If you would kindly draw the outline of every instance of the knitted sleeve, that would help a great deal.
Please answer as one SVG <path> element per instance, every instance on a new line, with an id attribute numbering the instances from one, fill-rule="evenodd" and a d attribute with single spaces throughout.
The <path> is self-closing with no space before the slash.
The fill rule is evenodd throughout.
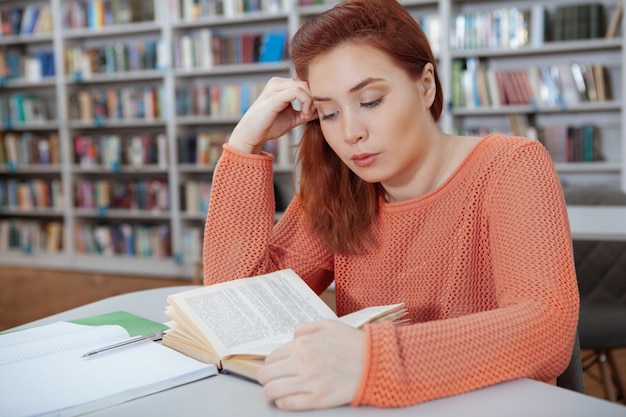
<path id="1" fill-rule="evenodd" d="M 492 168 L 485 199 L 486 229 L 480 232 L 491 248 L 490 258 L 493 277 L 484 277 L 478 285 L 495 285 L 497 306 L 491 310 L 405 326 L 394 327 L 386 323 L 366 327 L 367 344 L 364 371 L 353 405 L 402 406 L 465 392 L 504 381 L 524 377 L 554 383 L 555 379 L 567 366 L 572 350 L 578 316 L 578 294 L 566 208 L 560 185 L 549 156 L 540 143 L 530 142 L 521 146 L 503 163 Z"/>
<path id="2" fill-rule="evenodd" d="M 233 279 L 258 275 L 286 268 L 293 268 L 319 295 L 332 281 L 332 257 L 311 234 L 303 221 L 302 210 L 297 197 L 292 201 L 279 222 L 274 225 L 275 205 L 273 183 L 273 157 L 269 154 L 253 155 L 240 152 L 224 144 L 223 153 L 214 171 L 207 219 L 205 224 L 203 252 L 204 284 L 208 285 Z"/>

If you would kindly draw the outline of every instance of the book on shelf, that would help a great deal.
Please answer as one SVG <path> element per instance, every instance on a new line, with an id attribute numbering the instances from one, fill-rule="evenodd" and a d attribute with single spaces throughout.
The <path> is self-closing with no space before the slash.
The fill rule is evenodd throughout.
<path id="1" fill-rule="evenodd" d="M 0 209 L 5 208 L 27 212 L 35 208 L 40 209 L 51 208 L 58 210 L 62 210 L 61 188 L 59 179 L 41 179 L 19 180 L 14 178 L 10 178 L 6 180 L 0 178 Z"/>
<path id="2" fill-rule="evenodd" d="M 60 163 L 59 146 L 59 141 L 57 133 L 52 133 L 46 136 L 29 132 L 24 132 L 20 134 L 12 132 L 0 132 L 0 164 L 8 164 L 12 169 L 16 169 L 21 165 L 48 165 Z"/>
<path id="3" fill-rule="evenodd" d="M 270 30 L 259 33 L 244 32 L 235 34 L 214 32 L 206 38 L 211 42 L 212 60 L 212 65 L 231 65 L 272 62 L 278 62 L 283 60 L 287 41 L 287 32 L 283 30 Z M 193 67 L 194 57 L 189 57 L 185 55 L 195 51 L 194 43 L 203 42 L 203 38 L 195 36 L 184 35 L 174 43 L 174 55 L 177 68 Z M 183 38 L 189 40 L 189 46 L 183 48 L 180 43 Z"/>
<path id="4" fill-rule="evenodd" d="M 435 56 L 439 56 L 441 49 L 441 44 L 442 40 L 441 19 L 439 14 L 421 14 L 415 17 L 417 19 L 420 26 L 426 35 L 428 39 L 432 49 L 432 51 Z"/>
<path id="5" fill-rule="evenodd" d="M 167 326 L 123 311 L 109 313 L 71 321 L 63 321 L 0 334 L 0 392 L 3 399 L 0 408 L 3 415 L 20 416 L 39 415 L 71 416 L 87 413 L 215 375 L 217 371 L 215 366 L 202 363 L 149 340 L 132 343 L 123 347 L 85 357 L 85 353 L 120 342 L 127 341 L 132 337 L 155 334 L 154 340 Z"/>
<path id="6" fill-rule="evenodd" d="M 172 9 L 176 11 L 176 15 L 180 15 L 186 20 L 191 20 L 199 18 L 201 15 L 201 6 L 200 1 L 196 0 L 181 0 L 183 1 L 174 2 L 178 4 L 173 4 L 170 2 Z M 219 11 L 216 8 L 215 10 L 210 10 L 216 13 Z M 222 15 L 223 13 L 223 6 L 221 9 Z M 219 2 L 223 4 L 223 2 Z"/>
<path id="7" fill-rule="evenodd" d="M 211 184 L 210 181 L 189 180 L 185 181 L 181 191 L 181 195 L 183 198 L 183 204 L 182 206 L 184 211 L 189 214 L 206 214 L 208 207 Z"/>
<path id="8" fill-rule="evenodd" d="M 48 253 L 60 253 L 63 249 L 63 227 L 61 222 L 49 222 L 44 225 L 45 241 L 45 251 Z"/>
<path id="9" fill-rule="evenodd" d="M 168 224 L 154 225 L 123 224 L 95 225 L 90 223 L 74 224 L 74 236 L 76 253 L 85 254 L 95 254 L 107 256 L 119 255 L 143 258 L 164 259 L 172 256 L 170 232 Z"/>
<path id="10" fill-rule="evenodd" d="M 287 2 L 280 0 L 256 0 L 252 1 L 248 0 L 183 0 L 177 1 L 169 1 L 167 9 L 170 20 L 176 22 L 182 20 L 193 20 L 206 17 L 217 16 L 223 16 L 229 18 L 240 16 L 250 13 L 275 13 L 287 10 Z"/>
<path id="11" fill-rule="evenodd" d="M 70 119 L 99 124 L 106 120 L 110 121 L 131 120 L 151 120 L 163 118 L 162 93 L 162 86 L 152 85 L 134 85 L 120 88 L 98 89 L 85 89 L 70 93 L 68 97 L 68 111 Z"/>
<path id="12" fill-rule="evenodd" d="M 281 0 L 263 0 L 259 1 L 239 0 L 223 0 L 223 9 L 225 17 L 234 17 L 253 12 L 276 13 L 286 9 L 288 2 Z M 199 3 L 207 3 L 207 0 L 200 0 Z M 209 4 L 212 0 L 208 0 Z"/>
<path id="13" fill-rule="evenodd" d="M 563 125 L 555 125 L 545 126 L 539 130 L 539 138 L 550 154 L 554 162 L 596 162 L 604 160 L 604 156 L 602 152 L 600 130 L 597 126 L 590 124 L 584 124 L 579 126 Z"/>
<path id="14" fill-rule="evenodd" d="M 616 36 L 619 26 L 621 22 L 624 9 L 623 11 L 624 6 L 622 1 L 618 1 L 614 10 L 610 17 L 605 35 L 607 39 L 613 38 Z"/>
<path id="15" fill-rule="evenodd" d="M 0 117 L 5 124 L 17 124 L 40 123 L 48 120 L 48 108 L 45 99 L 34 94 L 26 93 L 14 93 L 0 98 Z"/>
<path id="16" fill-rule="evenodd" d="M 76 1 L 63 1 L 61 11 L 63 27 L 67 29 L 74 29 L 87 28 L 94 29 L 116 25 L 121 25 L 139 22 L 155 21 L 156 13 L 161 7 L 154 7 L 162 2 L 155 0 L 89 0 L 88 2 Z"/>
<path id="17" fill-rule="evenodd" d="M 507 118 L 509 122 L 509 130 L 511 135 L 525 137 L 535 140 L 538 140 L 538 133 L 536 128 L 530 120 L 528 115 L 524 114 L 508 114 Z"/>
<path id="18" fill-rule="evenodd" d="M 0 180 L 0 203 L 7 208 L 27 212 L 37 209 L 53 209 L 61 211 L 63 207 L 61 189 L 61 182 L 58 178 L 52 179 L 42 179 L 38 178 L 23 180 L 11 178 L 5 180 Z"/>
<path id="19" fill-rule="evenodd" d="M 46 235 L 45 235 L 48 223 L 36 221 L 17 220 L 12 219 L 10 220 L 0 220 L 0 250 L 3 252 L 13 251 L 11 252 L 21 252 L 25 254 L 42 253 L 47 252 Z"/>
<path id="20" fill-rule="evenodd" d="M 287 37 L 286 31 L 269 31 L 263 34 L 261 48 L 259 58 L 259 62 L 278 62 L 282 60 L 285 52 Z"/>
<path id="21" fill-rule="evenodd" d="M 391 320 L 398 324 L 404 323 L 403 317 L 406 312 L 403 303 L 366 308 L 339 318 L 327 304 L 290 268 L 267 274 L 215 284 L 170 295 L 167 299 L 166 315 L 173 320 L 165 324 L 170 328 L 165 331 L 163 344 L 203 362 L 216 364 L 218 368 L 256 380 L 258 371 L 262 365 L 265 357 L 277 347 L 290 341 L 293 335 L 293 330 L 297 325 L 325 319 L 338 320 L 356 328 L 382 320 Z"/>
<path id="22" fill-rule="evenodd" d="M 485 68 L 483 63 L 475 58 L 468 58 L 464 61 L 455 59 L 452 64 L 452 103 L 455 108 L 499 107 L 501 105 L 532 105 L 541 108 L 564 107 L 584 103 L 602 102 L 611 99 L 610 81 L 605 67 L 601 64 L 588 64 L 578 63 L 531 66 L 525 70 L 521 69 L 503 69 Z"/>
<path id="23" fill-rule="evenodd" d="M 605 36 L 605 10 L 603 4 L 595 2 L 585 2 L 587 3 L 561 5 L 554 10 L 551 24 L 552 38 L 553 41 L 562 41 L 577 40 L 601 38 Z"/>
<path id="24" fill-rule="evenodd" d="M 181 253 L 183 262 L 189 264 L 194 264 L 200 261 L 202 256 L 203 236 L 203 228 L 199 227 L 186 227 L 182 229 L 181 246 L 182 248 Z"/>
<path id="25" fill-rule="evenodd" d="M 463 12 L 452 16 L 452 23 L 450 29 L 450 40 L 452 49 L 459 50 L 465 50 L 482 48 L 489 49 L 513 49 L 527 45 L 530 37 L 544 35 L 541 33 L 536 35 L 531 31 L 534 29 L 530 6 L 528 8 L 518 7 L 498 7 L 484 11 Z"/>
<path id="26" fill-rule="evenodd" d="M 231 82 L 211 83 L 212 84 L 201 83 L 176 87 L 175 100 L 176 114 L 179 116 L 209 116 L 213 118 L 228 117 L 241 117 L 260 94 L 266 83 L 264 82 L 244 82 L 235 81 Z"/>
<path id="27" fill-rule="evenodd" d="M 157 68 L 158 56 L 159 51 L 156 45 L 159 41 L 154 39 L 143 39 L 141 40 L 128 40 L 123 43 L 118 42 L 97 46 L 87 47 L 83 45 L 69 46 L 65 48 L 66 75 L 74 77 L 77 82 L 89 78 L 94 74 L 117 73 L 131 71 L 153 70 Z"/>
<path id="28" fill-rule="evenodd" d="M 563 41 L 614 37 L 620 22 L 622 5 L 620 0 L 611 16 L 607 28 L 605 29 L 606 12 L 603 4 L 596 2 L 589 2 L 561 5 L 549 12 L 545 5 L 541 4 L 513 7 L 500 7 L 483 11 L 471 11 L 459 13 L 453 16 L 450 30 L 451 48 L 458 50 L 464 50 L 481 48 L 488 49 L 513 49 L 528 45 L 539 47 L 546 41 Z"/>
<path id="29" fill-rule="evenodd" d="M 104 216 L 108 209 L 131 210 L 138 210 L 154 213 L 166 213 L 169 209 L 169 184 L 163 179 L 150 178 L 146 179 L 120 180 L 113 181 L 105 179 L 81 179 L 76 181 L 74 189 L 76 207 L 91 210 L 98 210 L 99 215 Z"/>
<path id="30" fill-rule="evenodd" d="M 0 76 L 10 79 L 20 79 L 31 82 L 38 82 L 44 77 L 52 77 L 55 75 L 54 62 L 54 54 L 52 51 L 42 50 L 30 53 L 25 53 L 16 49 L 10 49 L 4 53 L 0 54 Z"/>
<path id="31" fill-rule="evenodd" d="M 0 6 L 0 37 L 14 35 L 31 35 L 35 34 L 48 33 L 52 32 L 52 16 L 50 6 L 45 4 L 41 5 L 31 4 L 19 6 L 17 5 L 8 5 Z"/>
<path id="32" fill-rule="evenodd" d="M 164 133 L 147 134 L 133 134 L 121 136 L 116 134 L 95 136 L 87 135 L 76 135 L 73 140 L 74 146 L 73 150 L 74 162 L 84 168 L 101 166 L 113 172 L 117 172 L 124 167 L 140 168 L 150 166 L 157 166 L 162 169 L 166 168 L 168 163 L 167 150 L 167 141 Z"/>
<path id="33" fill-rule="evenodd" d="M 549 13 L 544 4 L 535 4 L 531 6 L 529 28 L 529 44 L 534 47 L 540 47 L 549 37 Z"/>
<path id="34" fill-rule="evenodd" d="M 337 1 L 335 0 L 299 0 L 299 5 L 302 6 L 308 6 L 321 5 L 328 4 L 332 5 Z"/>
<path id="35" fill-rule="evenodd" d="M 585 66 L 581 64 L 577 63 L 571 63 L 571 69 L 572 73 L 575 83 L 576 89 L 579 95 L 579 101 L 588 101 L 595 98 L 595 87 L 593 84 L 589 86 L 589 82 L 593 80 L 587 74 L 587 70 Z"/>
<path id="36" fill-rule="evenodd" d="M 606 101 L 611 99 L 610 89 L 608 83 L 608 78 L 606 68 L 599 64 L 591 64 L 591 73 L 588 78 L 590 78 L 594 85 L 596 93 L 596 101 Z"/>
<path id="37" fill-rule="evenodd" d="M 17 135 L 8 131 L 4 136 L 3 139 L 4 156 L 6 163 L 11 165 L 16 166 L 22 158 L 20 157 L 18 149 L 19 149 L 19 139 Z"/>

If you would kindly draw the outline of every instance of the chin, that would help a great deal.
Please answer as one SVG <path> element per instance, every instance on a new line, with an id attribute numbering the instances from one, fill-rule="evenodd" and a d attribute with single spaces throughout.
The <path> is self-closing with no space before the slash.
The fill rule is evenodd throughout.
<path id="1" fill-rule="evenodd" d="M 365 182 L 372 184 L 376 183 L 380 183 L 383 179 L 380 175 L 372 175 L 372 173 L 368 173 L 360 172 L 357 170 L 352 170 L 359 178 Z"/>

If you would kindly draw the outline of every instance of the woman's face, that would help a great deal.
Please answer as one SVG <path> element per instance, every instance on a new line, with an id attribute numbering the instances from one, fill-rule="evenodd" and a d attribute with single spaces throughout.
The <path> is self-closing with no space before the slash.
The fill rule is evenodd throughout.
<path id="1" fill-rule="evenodd" d="M 336 48 L 312 62 L 309 68 L 309 87 L 318 113 L 323 134 L 330 147 L 353 172 L 365 181 L 373 183 L 378 182 L 391 187 L 404 185 L 412 179 L 428 146 L 428 133 L 435 124 L 429 110 L 434 98 L 434 79 L 432 66 L 428 64 L 420 79 L 413 79 L 384 53 L 370 46 L 359 44 L 347 44 Z"/>

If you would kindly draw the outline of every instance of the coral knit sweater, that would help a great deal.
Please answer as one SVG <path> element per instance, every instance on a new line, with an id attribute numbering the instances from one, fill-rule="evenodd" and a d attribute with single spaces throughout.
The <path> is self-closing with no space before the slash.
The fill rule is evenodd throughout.
<path id="1" fill-rule="evenodd" d="M 341 256 L 330 251 L 308 230 L 297 195 L 292 201 L 280 221 L 274 226 L 273 168 L 271 155 L 246 155 L 226 146 L 214 173 L 203 254 L 205 285 L 292 267 L 318 294 L 335 280 L 338 315 L 342 315 L 368 306 L 405 302 L 413 324 L 395 327 L 387 323 L 366 326 L 366 355 L 361 381 L 351 405 L 402 406 L 461 393 L 511 379 L 526 377 L 553 384 L 570 361 L 577 323 L 579 302 L 568 219 L 562 191 L 549 154 L 539 142 L 493 134 L 482 139 L 445 183 L 427 194 L 409 201 L 381 204 L 380 214 L 371 230 L 379 244 L 361 256 Z"/>

